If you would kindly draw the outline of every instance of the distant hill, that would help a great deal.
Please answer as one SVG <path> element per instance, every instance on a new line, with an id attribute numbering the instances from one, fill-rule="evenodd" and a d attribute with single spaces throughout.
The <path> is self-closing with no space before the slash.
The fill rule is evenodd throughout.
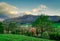
<path id="1" fill-rule="evenodd" d="M 15 22 L 23 24 L 30 24 L 36 20 L 39 16 L 29 15 L 23 15 L 25 16 L 14 18 L 6 19 L 5 22 Z M 59 21 L 60 20 L 60 16 L 49 16 L 50 20 L 54 22 L 57 21 Z"/>
<path id="2" fill-rule="evenodd" d="M 1 13 L 0 14 L 0 18 L 1 18 L 5 19 L 10 18 L 5 15 Z"/>
<path id="3" fill-rule="evenodd" d="M 29 24 L 35 21 L 39 16 L 29 15 L 23 15 L 25 16 L 14 18 L 6 19 L 5 22 L 15 22 L 13 21 L 23 24 L 27 24 L 25 23 Z"/>

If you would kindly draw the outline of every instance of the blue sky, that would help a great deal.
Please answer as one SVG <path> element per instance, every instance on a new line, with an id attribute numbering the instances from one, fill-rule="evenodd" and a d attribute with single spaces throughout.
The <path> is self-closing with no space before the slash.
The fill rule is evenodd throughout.
<path id="1" fill-rule="evenodd" d="M 40 0 L 36 1 L 38 0 L 0 0 L 0 2 L 6 2 L 17 7 L 17 8 L 24 9 L 29 9 L 30 7 L 30 9 L 38 6 L 39 4 L 40 6 Z"/>
<path id="2" fill-rule="evenodd" d="M 46 15 L 56 15 L 60 16 L 60 0 L 0 0 L 0 9 L 1 7 L 0 12 L 1 13 L 4 12 L 2 13 L 4 14 L 0 14 L 0 16 L 3 15 L 4 17 L 4 15 L 8 17 L 12 17 L 10 18 L 15 17 L 16 17 L 26 14 L 39 15 L 43 14 L 42 13 Z M 0 18 L 2 19 L 1 16 Z M 2 11 L 3 12 L 1 12 L 1 11 Z"/>
<path id="3" fill-rule="evenodd" d="M 60 0 L 0 0 L 0 2 L 5 2 L 15 6 L 18 8 L 23 9 L 30 9 L 35 8 L 41 4 L 43 4 L 49 7 L 50 8 L 55 9 L 59 9 L 60 7 Z"/>

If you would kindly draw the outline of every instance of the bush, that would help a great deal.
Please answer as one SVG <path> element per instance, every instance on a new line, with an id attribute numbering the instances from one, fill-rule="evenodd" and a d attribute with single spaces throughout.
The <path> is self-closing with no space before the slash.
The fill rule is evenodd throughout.
<path id="1" fill-rule="evenodd" d="M 42 38 L 49 39 L 50 38 L 48 32 L 45 31 L 44 33 L 43 31 Z"/>
<path id="2" fill-rule="evenodd" d="M 16 34 L 16 30 L 15 32 L 14 30 L 10 33 L 15 34 Z"/>
<path id="3" fill-rule="evenodd" d="M 53 32 L 48 35 L 50 35 L 50 39 L 55 40 L 60 40 L 60 33 L 56 32 Z"/>
<path id="4" fill-rule="evenodd" d="M 30 36 L 32 36 L 32 33 L 28 31 L 25 33 L 25 35 Z"/>
<path id="5" fill-rule="evenodd" d="M 13 29 L 12 34 L 20 34 L 20 31 L 18 30 L 14 30 Z"/>

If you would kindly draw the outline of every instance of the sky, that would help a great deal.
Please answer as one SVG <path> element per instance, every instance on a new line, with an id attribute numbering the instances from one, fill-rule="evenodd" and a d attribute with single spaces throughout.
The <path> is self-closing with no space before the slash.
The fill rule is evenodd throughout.
<path id="1" fill-rule="evenodd" d="M 53 16 L 54 15 L 60 16 L 60 0 L 0 0 L 0 14 L 1 12 L 0 17 L 2 14 L 8 17 L 12 18 L 20 16 L 27 14 L 30 15 L 28 14 L 35 15 L 41 15 L 42 14 L 49 15 Z"/>

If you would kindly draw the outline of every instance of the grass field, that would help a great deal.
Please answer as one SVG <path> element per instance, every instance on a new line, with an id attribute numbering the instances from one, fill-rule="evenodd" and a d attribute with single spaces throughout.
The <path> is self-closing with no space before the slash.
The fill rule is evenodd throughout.
<path id="1" fill-rule="evenodd" d="M 26 36 L 22 35 L 18 35 L 8 34 L 0 34 L 0 41 L 52 41 L 54 40 L 43 39 L 31 37 Z"/>
<path id="2" fill-rule="evenodd" d="M 60 28 L 60 23 L 56 22 L 57 23 L 53 23 L 53 26 L 56 28 Z"/>

